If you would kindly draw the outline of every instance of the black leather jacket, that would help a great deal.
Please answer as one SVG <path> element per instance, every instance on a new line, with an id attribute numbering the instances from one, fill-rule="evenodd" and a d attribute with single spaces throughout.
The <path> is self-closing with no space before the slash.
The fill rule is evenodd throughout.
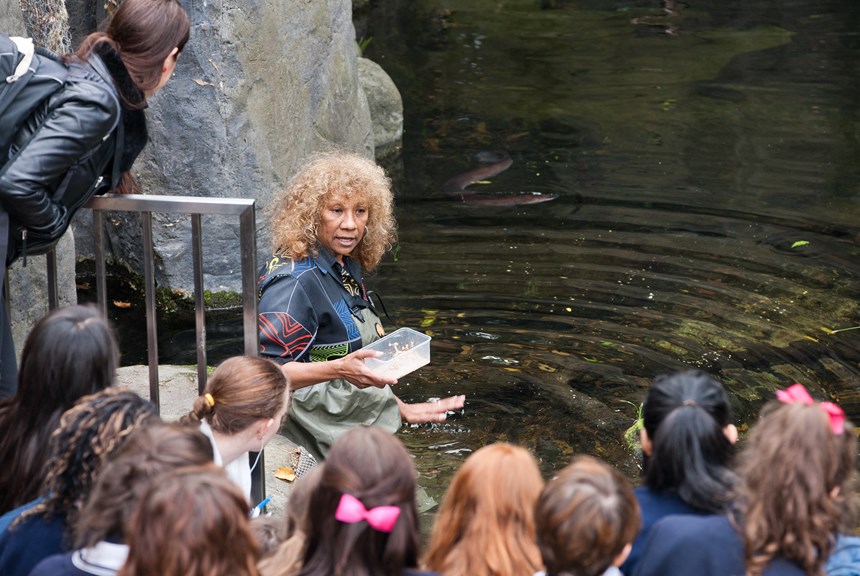
<path id="1" fill-rule="evenodd" d="M 0 170 L 0 202 L 10 218 L 9 230 L 0 230 L 0 234 L 9 234 L 7 264 L 20 256 L 26 244 L 28 252 L 39 253 L 59 239 L 68 227 L 75 211 L 95 194 L 105 192 L 112 184 L 112 178 L 106 173 L 117 150 L 117 140 L 122 141 L 121 107 L 119 96 L 106 66 L 98 55 L 92 54 L 87 63 L 73 63 L 70 67 L 70 77 L 65 86 L 40 105 L 18 132 L 10 150 L 10 159 Z"/>

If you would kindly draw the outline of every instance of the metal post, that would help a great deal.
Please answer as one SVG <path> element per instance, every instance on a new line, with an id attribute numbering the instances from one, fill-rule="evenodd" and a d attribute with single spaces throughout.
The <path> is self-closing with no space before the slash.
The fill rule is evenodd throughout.
<path id="1" fill-rule="evenodd" d="M 148 361 L 150 388 L 150 399 L 160 412 L 158 368 L 158 352 L 156 306 L 156 301 L 154 271 L 154 254 L 152 240 L 152 213 L 145 210 L 142 214 L 142 234 L 144 258 L 144 270 L 145 299 L 147 334 Z"/>
<path id="2" fill-rule="evenodd" d="M 195 297 L 195 325 L 197 356 L 198 394 L 201 396 L 204 392 L 208 376 L 207 369 L 205 306 L 203 276 L 201 218 L 200 214 L 193 214 L 191 217 L 192 229 L 193 266 Z"/>
<path id="3" fill-rule="evenodd" d="M 107 318 L 106 267 L 104 249 L 103 218 L 101 211 L 92 209 L 94 242 L 95 248 L 96 284 L 97 301 L 104 317 Z"/>
<path id="4" fill-rule="evenodd" d="M 57 264 L 56 251 L 52 248 L 46 255 L 47 279 L 48 298 L 49 310 L 56 310 L 59 306 L 58 288 L 57 275 Z"/>
<path id="5" fill-rule="evenodd" d="M 240 232 L 243 297 L 243 318 L 245 355 L 259 355 L 259 337 L 257 325 L 258 304 L 256 284 L 257 268 L 255 211 L 253 205 L 240 214 Z"/>
<path id="6" fill-rule="evenodd" d="M 256 284 L 257 267 L 256 248 L 256 227 L 254 206 L 251 206 L 240 215 L 241 264 L 242 268 L 243 296 L 243 315 L 245 354 L 255 356 L 259 355 L 259 335 L 257 325 L 258 308 Z M 266 497 L 265 468 L 265 453 L 261 451 L 257 465 L 252 472 L 252 499 L 256 502 L 262 501 Z"/>

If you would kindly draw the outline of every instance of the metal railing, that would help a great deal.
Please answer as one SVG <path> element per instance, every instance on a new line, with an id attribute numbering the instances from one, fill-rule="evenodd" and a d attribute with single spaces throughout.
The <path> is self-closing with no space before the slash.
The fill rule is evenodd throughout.
<path id="1" fill-rule="evenodd" d="M 103 314 L 107 317 L 106 263 L 104 247 L 103 212 L 136 212 L 141 214 L 147 344 L 150 399 L 160 411 L 159 391 L 155 275 L 152 235 L 152 213 L 186 214 L 191 217 L 197 360 L 198 393 L 203 394 L 207 379 L 207 361 L 202 246 L 202 215 L 238 216 L 240 224 L 240 236 L 243 313 L 244 353 L 248 355 L 258 355 L 259 339 L 257 327 L 256 268 L 256 238 L 255 201 L 251 199 L 108 194 L 92 198 L 84 207 L 92 209 L 95 250 L 97 300 Z M 47 254 L 47 270 L 49 308 L 58 308 L 57 265 L 56 256 L 53 250 Z M 265 495 L 265 484 L 262 473 L 264 466 L 262 456 L 252 478 L 252 498 L 259 502 Z"/>

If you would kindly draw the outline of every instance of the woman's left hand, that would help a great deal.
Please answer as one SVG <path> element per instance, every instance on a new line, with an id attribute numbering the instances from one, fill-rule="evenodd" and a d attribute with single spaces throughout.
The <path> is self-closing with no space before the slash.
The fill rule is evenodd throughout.
<path id="1" fill-rule="evenodd" d="M 448 411 L 453 411 L 462 409 L 465 401 L 465 395 L 455 395 L 447 398 L 432 402 L 427 402 L 412 404 L 408 404 L 397 398 L 402 420 L 409 423 L 445 422 Z"/>

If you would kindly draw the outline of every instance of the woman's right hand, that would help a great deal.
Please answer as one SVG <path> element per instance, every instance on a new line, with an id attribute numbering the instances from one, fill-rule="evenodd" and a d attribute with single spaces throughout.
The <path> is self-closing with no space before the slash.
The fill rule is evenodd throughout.
<path id="1" fill-rule="evenodd" d="M 333 361 L 339 363 L 338 370 L 341 378 L 349 382 L 359 388 L 376 387 L 381 388 L 387 385 L 393 385 L 397 383 L 396 379 L 389 378 L 378 375 L 369 369 L 364 362 L 364 358 L 376 357 L 382 354 L 372 350 L 360 349 L 340 359 Z"/>

